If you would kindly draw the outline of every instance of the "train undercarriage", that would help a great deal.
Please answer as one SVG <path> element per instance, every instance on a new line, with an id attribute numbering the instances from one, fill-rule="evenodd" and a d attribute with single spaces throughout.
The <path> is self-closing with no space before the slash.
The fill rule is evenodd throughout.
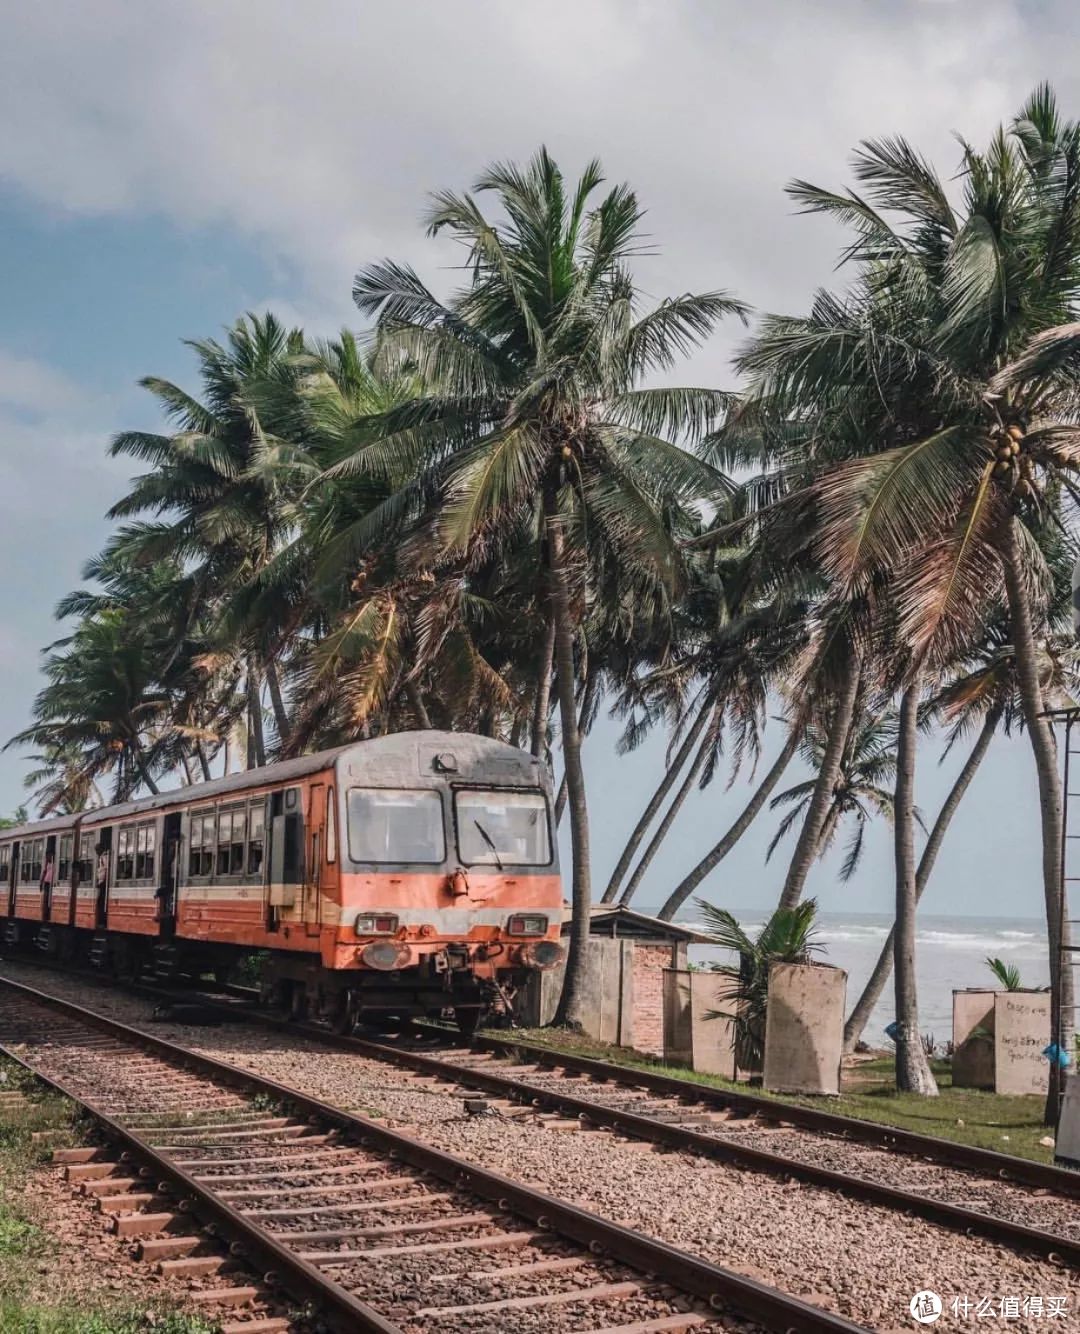
<path id="1" fill-rule="evenodd" d="M 335 1032 L 345 1033 L 362 1026 L 389 1028 L 413 1019 L 438 1018 L 454 1022 L 464 1035 L 470 1035 L 482 1023 L 506 1023 L 511 1019 L 514 998 L 529 975 L 525 968 L 503 970 L 495 980 L 478 976 L 469 968 L 466 950 L 452 946 L 423 958 L 417 965 L 394 971 L 328 970 L 314 956 L 283 951 L 255 950 L 221 943 L 103 931 L 8 918 L 0 938 L 6 952 L 42 955 L 72 966 L 88 966 L 124 982 L 193 987 L 211 978 L 216 985 L 243 984 L 257 990 L 260 1004 L 295 1021 L 316 1020 L 327 1023 Z"/>

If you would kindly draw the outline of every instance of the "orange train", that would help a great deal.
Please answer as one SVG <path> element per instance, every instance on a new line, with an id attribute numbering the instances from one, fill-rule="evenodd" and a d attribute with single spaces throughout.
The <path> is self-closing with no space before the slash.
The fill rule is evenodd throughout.
<path id="1" fill-rule="evenodd" d="M 506 1009 L 531 970 L 554 967 L 561 959 L 562 894 L 547 767 L 514 747 L 477 735 L 424 731 L 394 734 L 123 804 L 0 831 L 0 900 L 5 945 L 35 947 L 63 958 L 85 957 L 95 965 L 132 978 L 151 968 L 160 979 L 228 972 L 246 952 L 265 951 L 261 978 L 266 991 L 295 1015 L 317 1012 L 342 1030 L 359 1021 L 453 1012 L 466 1032 L 488 1011 Z"/>

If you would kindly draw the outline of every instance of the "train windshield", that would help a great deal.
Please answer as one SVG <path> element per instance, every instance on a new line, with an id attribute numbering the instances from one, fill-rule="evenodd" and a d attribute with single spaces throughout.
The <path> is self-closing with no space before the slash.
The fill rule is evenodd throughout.
<path id="1" fill-rule="evenodd" d="M 429 790 L 355 789 L 348 791 L 348 838 L 351 859 L 355 862 L 441 864 L 445 858 L 445 838 L 441 797 L 438 792 Z"/>
<path id="2" fill-rule="evenodd" d="M 552 861 L 546 799 L 541 792 L 458 790 L 454 797 L 459 855 L 465 865 L 489 864 L 501 867 L 505 865 L 548 865 Z"/>

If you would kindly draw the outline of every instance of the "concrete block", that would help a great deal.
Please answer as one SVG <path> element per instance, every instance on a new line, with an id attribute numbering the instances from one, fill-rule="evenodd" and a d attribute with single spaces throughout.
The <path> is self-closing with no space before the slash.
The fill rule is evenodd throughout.
<path id="1" fill-rule="evenodd" d="M 1059 1165 L 1080 1170 L 1080 1075 L 1074 1073 L 1066 1076 L 1064 1099 L 1056 1135 L 1055 1162 Z"/>
<path id="2" fill-rule="evenodd" d="M 994 1089 L 994 991 L 986 989 L 966 989 L 953 991 L 953 1048 L 952 1071 L 954 1087 Z M 977 1028 L 990 1036 L 985 1037 L 973 1035 Z"/>
<path id="3" fill-rule="evenodd" d="M 1050 1042 L 1051 996 L 1047 993 L 1022 992 L 998 992 L 994 1001 L 994 1027 L 995 1091 L 1004 1094 L 1045 1094 L 1048 1088 L 1049 1064 L 1042 1052 Z"/>
<path id="4" fill-rule="evenodd" d="M 731 1079 L 736 1078 L 735 1039 L 735 1003 L 733 998 L 721 994 L 727 985 L 727 980 L 711 972 L 702 971 L 690 973 L 690 1008 L 692 1067 L 697 1072 L 715 1074 Z M 719 1017 L 710 1018 L 711 1013 Z"/>
<path id="5" fill-rule="evenodd" d="M 846 971 L 828 965 L 775 964 L 770 968 L 764 1060 L 764 1086 L 769 1092 L 839 1094 L 839 1088 L 846 992 Z"/>
<path id="6" fill-rule="evenodd" d="M 663 983 L 663 1057 L 666 1063 L 689 1066 L 692 1059 L 691 1009 L 690 972 L 669 968 L 664 974 Z"/>
<path id="7" fill-rule="evenodd" d="M 614 1044 L 627 1044 L 632 1028 L 632 942 L 602 937 L 590 937 L 586 943 L 586 960 L 578 1013 L 574 1017 L 588 1036 Z M 552 1022 L 562 990 L 565 964 L 548 971 L 536 972 L 530 976 L 515 1007 L 519 1021 L 530 1026 L 543 1026 Z"/>

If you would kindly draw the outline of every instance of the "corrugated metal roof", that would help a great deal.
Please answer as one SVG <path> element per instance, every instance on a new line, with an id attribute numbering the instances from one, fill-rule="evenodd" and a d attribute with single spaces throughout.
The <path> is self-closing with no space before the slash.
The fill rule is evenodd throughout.
<path id="1" fill-rule="evenodd" d="M 641 913 L 624 905 L 610 904 L 593 904 L 590 910 L 591 930 L 599 934 L 609 931 L 615 936 L 621 924 L 640 935 L 650 934 L 664 939 L 684 941 L 690 943 L 709 943 L 710 937 L 694 928 Z M 570 928 L 570 915 L 568 910 L 562 933 L 567 934 Z"/>

